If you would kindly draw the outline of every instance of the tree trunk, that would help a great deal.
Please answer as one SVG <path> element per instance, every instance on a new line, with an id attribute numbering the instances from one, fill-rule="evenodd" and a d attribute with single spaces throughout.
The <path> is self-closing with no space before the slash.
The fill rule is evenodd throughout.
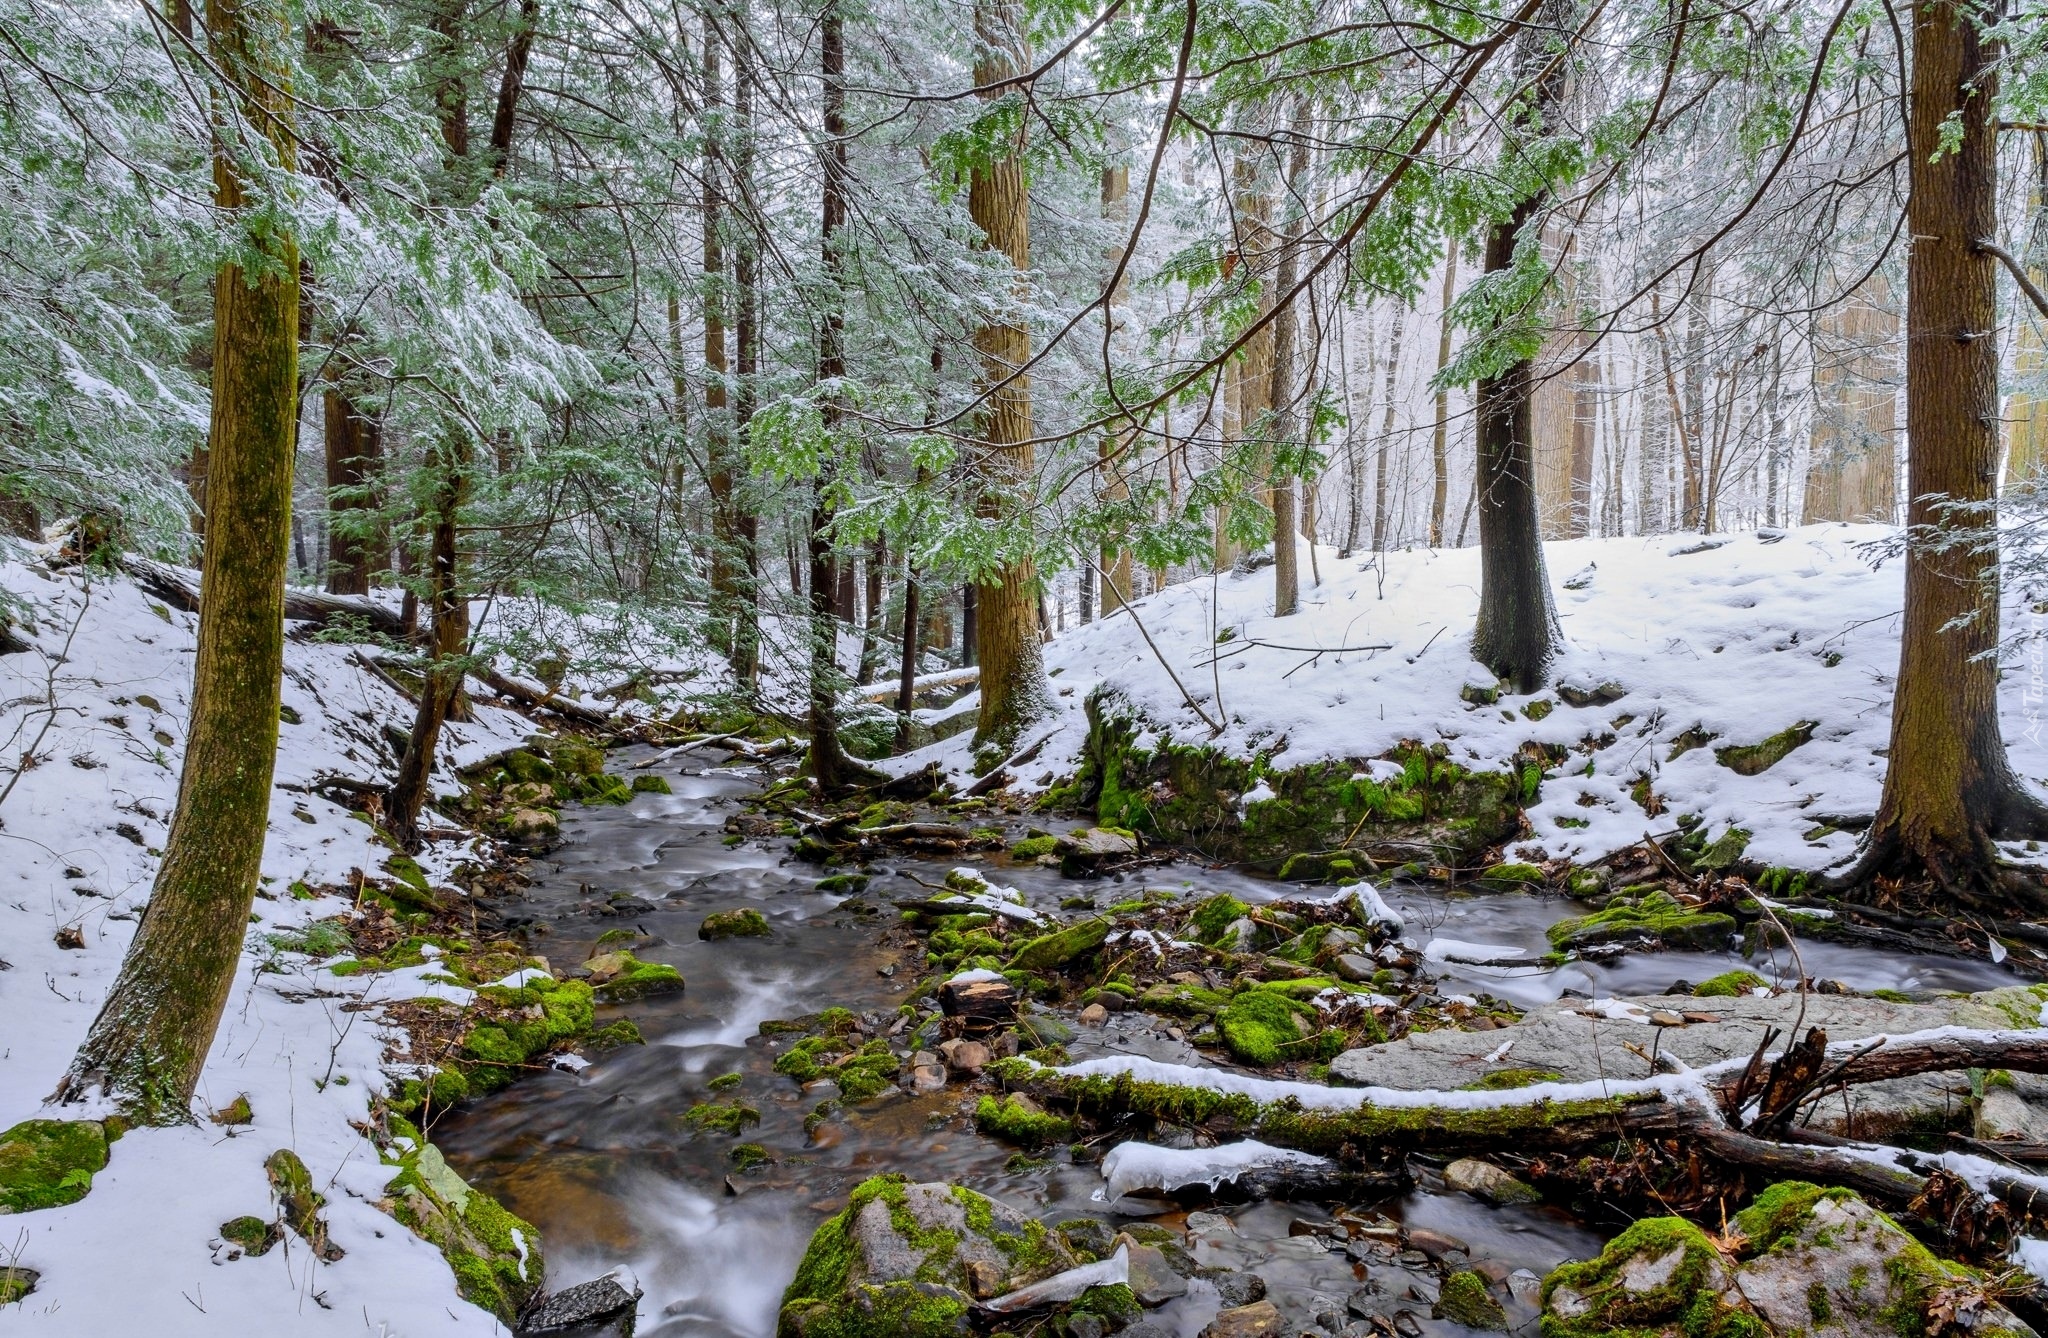
<path id="1" fill-rule="evenodd" d="M 1300 585 L 1299 560 L 1300 503 L 1297 481 L 1301 472 L 1297 460 L 1307 447 L 1306 417 L 1300 410 L 1308 377 L 1299 374 L 1302 359 L 1298 309 L 1291 295 L 1298 279 L 1300 239 L 1307 220 L 1299 211 L 1308 160 L 1308 110 L 1306 100 L 1298 100 L 1292 120 L 1286 196 L 1290 213 L 1281 239 L 1273 299 L 1283 304 L 1273 324 L 1268 410 L 1272 442 L 1271 469 L 1276 617 L 1292 616 L 1298 609 Z"/>
<path id="2" fill-rule="evenodd" d="M 2006 413 L 2009 436 L 2006 480 L 2039 483 L 2048 472 L 2048 396 L 2032 389 L 2013 394 Z M 2028 253 L 2032 262 L 2028 267 L 2031 280 L 2037 287 L 2048 287 L 2048 129 L 2036 128 L 2029 136 L 2034 176 L 2030 191 L 2031 238 Z M 2022 386 L 2038 385 L 2048 368 L 2048 348 L 2044 348 L 2042 321 L 2021 318 L 2017 326 L 2013 381 Z"/>
<path id="3" fill-rule="evenodd" d="M 294 239 L 266 223 L 243 240 L 270 262 L 254 274 L 231 262 L 217 271 L 208 480 L 212 542 L 204 545 L 201 606 L 191 712 L 176 809 L 149 905 L 111 991 L 57 1093 L 69 1101 L 102 1093 L 139 1123 L 166 1124 L 191 1120 L 190 1101 L 239 962 L 264 846 L 278 733 L 283 646 L 283 612 L 298 392 L 299 261 Z M 205 16 L 209 52 L 226 85 L 219 97 L 214 161 L 216 206 L 228 214 L 250 206 L 232 138 L 252 131 L 267 138 L 286 171 L 293 167 L 296 143 L 287 79 L 286 8 L 279 0 L 209 0 Z"/>
<path id="4" fill-rule="evenodd" d="M 1435 392 L 1432 455 L 1433 484 L 1428 544 L 1433 548 L 1442 546 L 1444 542 L 1449 480 L 1448 449 L 1449 389 L 1440 384 Z M 1441 311 L 1436 367 L 1439 377 L 1449 362 L 1452 350 L 1453 321 L 1451 313 L 1456 291 L 1458 244 L 1454 239 L 1447 249 L 1444 276 L 1441 291 Z"/>
<path id="5" fill-rule="evenodd" d="M 985 398 L 981 424 L 983 442 L 977 468 L 986 484 L 979 510 L 989 519 L 1028 524 L 1017 512 L 1017 494 L 1028 486 L 1035 464 L 1029 378 L 1021 370 L 1030 358 L 1030 333 L 1013 308 L 1024 295 L 1021 274 L 1029 268 L 1029 202 L 1022 166 L 1020 136 L 1000 156 L 973 169 L 969 191 L 969 215 L 990 248 L 1006 256 L 1019 276 L 1016 293 L 1006 295 L 975 333 L 973 342 L 981 360 L 979 391 Z M 978 584 L 976 612 L 977 661 L 982 668 L 980 706 L 974 745 L 981 755 L 1008 755 L 1022 732 L 1051 709 L 1042 668 L 1042 639 L 1037 616 L 1037 581 L 1034 566 L 1028 555 L 1006 564 Z M 1021 73 L 1029 59 L 1020 0 L 978 0 L 975 17 L 979 51 L 974 75 L 984 100 L 1002 95 L 997 86 Z"/>
<path id="6" fill-rule="evenodd" d="M 1137 437 L 1132 425 L 1105 431 L 1098 443 L 1098 496 L 1115 504 L 1128 500 L 1129 490 L 1123 478 L 1123 458 Z M 1103 218 L 1117 225 L 1120 231 L 1103 258 L 1112 271 L 1125 255 L 1125 239 L 1121 232 L 1128 219 L 1129 166 L 1120 163 L 1102 168 L 1100 196 Z M 1132 559 L 1128 546 L 1106 545 L 1098 556 L 1101 573 L 1099 611 L 1105 618 L 1121 609 L 1131 599 Z M 1127 341 L 1129 279 L 1126 273 L 1110 294 L 1106 314 L 1114 347 L 1120 352 Z M 1085 624 L 1095 615 L 1097 574 L 1091 567 L 1081 571 L 1080 621 Z"/>
<path id="7" fill-rule="evenodd" d="M 1560 635 L 1544 564 L 1534 473 L 1532 404 L 1534 372 L 1532 359 L 1522 359 L 1477 384 L 1477 503 L 1481 550 L 1481 595 L 1472 655 L 1519 692 L 1535 692 L 1546 680 Z M 1545 0 L 1539 26 L 1525 28 L 1518 38 L 1518 66 L 1525 81 L 1534 81 L 1527 134 L 1542 134 L 1554 121 L 1564 93 L 1565 63 L 1551 57 L 1551 34 L 1570 31 L 1570 0 Z M 1509 270 L 1522 232 L 1536 224 L 1548 192 L 1539 189 L 1489 230 L 1485 252 L 1487 273 Z"/>
<path id="8" fill-rule="evenodd" d="M 723 240 L 723 139 L 726 132 L 721 49 L 725 41 L 716 12 L 707 6 L 702 19 L 702 73 L 704 93 L 700 121 L 704 157 L 701 195 L 705 449 L 711 510 L 710 605 L 713 643 L 730 658 L 737 646 L 735 623 L 741 592 L 738 536 L 735 531 L 733 452 L 728 390 L 729 373 L 726 314 L 729 298 Z"/>
<path id="9" fill-rule="evenodd" d="M 1389 515 L 1388 509 L 1387 462 L 1392 442 L 1396 410 L 1397 380 L 1404 333 L 1406 306 L 1396 307 L 1385 372 L 1383 416 L 1375 456 L 1375 489 L 1372 546 L 1375 553 L 1385 552 Z"/>
<path id="10" fill-rule="evenodd" d="M 379 505 L 371 491 L 377 482 L 383 455 L 381 418 L 369 416 L 337 385 L 330 383 L 322 395 L 326 477 L 328 491 L 330 550 L 327 590 L 335 594 L 361 595 L 368 593 L 375 575 L 389 568 L 388 541 L 374 517 Z"/>
<path id="11" fill-rule="evenodd" d="M 751 208 L 754 155 L 753 92 L 755 61 L 745 0 L 733 0 L 728 10 L 734 51 L 734 173 L 736 202 L 741 216 L 734 250 L 734 306 L 737 373 L 734 391 L 733 452 L 743 459 L 756 402 L 760 358 L 759 231 L 757 218 Z M 757 692 L 759 669 L 759 526 L 756 503 L 742 476 L 735 478 L 730 498 L 735 584 L 731 660 L 736 686 L 749 699 Z"/>
<path id="12" fill-rule="evenodd" d="M 821 254 L 825 279 L 818 351 L 818 380 L 825 389 L 820 410 L 827 437 L 838 431 L 844 415 L 839 383 L 845 378 L 842 233 L 846 224 L 848 156 L 844 115 L 845 95 L 844 19 L 837 0 L 827 0 L 821 18 L 822 129 L 825 145 L 821 206 Z M 836 697 L 840 686 L 834 601 L 837 591 L 829 532 L 830 516 L 826 500 L 828 483 L 822 474 L 812 481 L 812 503 L 808 533 L 810 659 L 807 722 L 809 741 L 808 768 L 821 793 L 829 794 L 847 788 L 854 772 L 837 735 Z"/>
<path id="13" fill-rule="evenodd" d="M 414 723 L 385 804 L 387 830 L 402 850 L 416 851 L 420 846 L 419 817 L 431 792 L 431 776 L 443 722 L 467 715 L 461 705 L 469 631 L 468 600 L 462 587 L 457 539 L 458 521 L 467 490 L 471 453 L 467 436 L 458 428 L 450 430 L 437 450 L 436 477 L 428 577 L 432 638 L 431 657 L 416 708 Z"/>
<path id="14" fill-rule="evenodd" d="M 1901 651 L 1884 788 L 1857 875 L 1929 876 L 1944 892 L 1945 905 L 2039 914 L 2048 900 L 2031 880 L 1999 885 L 1993 839 L 2048 835 L 2048 815 L 2029 797 L 2009 766 L 1998 723 L 1999 578 L 1994 490 L 1998 458 L 1997 262 L 1975 244 L 1995 235 L 1997 198 L 1996 126 L 1998 46 L 1978 31 L 1997 15 L 1967 0 L 1936 0 L 1913 10 L 1913 59 L 1908 121 L 1908 203 L 1907 398 L 1909 530 Z M 1949 144 L 1951 125 L 1960 119 L 1961 143 Z"/>
<path id="15" fill-rule="evenodd" d="M 865 607 L 857 681 L 864 684 L 871 681 L 879 671 L 878 653 L 884 608 L 887 553 L 885 536 L 878 533 L 871 544 L 867 558 L 865 577 Z"/>

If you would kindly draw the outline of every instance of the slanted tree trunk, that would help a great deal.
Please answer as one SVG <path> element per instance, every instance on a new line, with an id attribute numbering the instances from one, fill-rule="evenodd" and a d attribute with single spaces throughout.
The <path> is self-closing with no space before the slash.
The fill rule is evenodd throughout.
<path id="1" fill-rule="evenodd" d="M 386 829 L 403 850 L 416 850 L 420 843 L 419 816 L 431 793 L 431 778 L 444 722 L 470 718 L 464 690 L 471 626 L 459 546 L 461 512 L 467 501 L 475 449 L 465 426 L 451 423 L 432 452 L 433 498 L 428 563 L 428 603 L 432 619 L 430 654 L 412 728 L 385 803 Z M 501 180 L 511 171 L 513 134 L 538 7 L 522 4 L 520 12 L 528 30 L 515 35 L 502 73 L 486 154 L 491 179 Z M 450 175 L 458 179 L 471 150 L 467 122 L 467 89 L 453 60 L 436 91 Z M 443 12 L 442 37 L 455 57 L 462 50 L 461 3 L 455 0 Z"/>
<path id="2" fill-rule="evenodd" d="M 269 262 L 253 273 L 232 261 L 217 271 L 208 477 L 210 541 L 203 546 L 201 606 L 191 712 L 176 809 L 150 902 L 115 983 L 56 1095 L 63 1100 L 110 1097 L 131 1120 L 153 1124 L 183 1123 L 240 959 L 266 834 L 279 719 L 284 600 L 298 389 L 299 262 L 294 239 L 265 214 L 243 243 Z M 221 77 L 214 161 L 216 206 L 234 214 L 250 206 L 234 139 L 253 131 L 289 170 L 296 151 L 285 6 L 280 0 L 208 0 L 205 17 L 208 52 Z"/>
<path id="3" fill-rule="evenodd" d="M 1979 27 L 1996 21 L 1995 9 L 1966 0 L 1934 0 L 1913 10 L 1913 56 L 1908 118 L 1907 416 L 1909 487 L 1904 617 L 1886 777 L 1876 818 L 1851 879 L 1867 887 L 1877 875 L 1932 879 L 1946 907 L 2040 914 L 2048 899 L 2033 880 L 1999 877 L 1994 839 L 2048 836 L 2048 813 L 2027 793 L 2009 765 L 1998 722 L 1999 577 L 1995 501 L 1999 426 L 1996 262 L 1976 242 L 1995 236 L 1997 197 L 1996 107 L 1999 48 Z M 1961 142 L 1949 142 L 1958 120 Z"/>
<path id="4" fill-rule="evenodd" d="M 1017 140 L 1001 148 L 1000 155 L 973 168 L 969 190 L 969 215 L 990 248 L 1006 256 L 1019 276 L 1017 292 L 1003 295 L 975 332 L 973 343 L 981 359 L 981 449 L 976 465 L 984 484 L 980 510 L 987 519 L 1029 523 L 1019 512 L 1017 494 L 1028 486 L 1034 466 L 1030 381 L 1021 370 L 1030 359 L 1030 334 L 1016 308 L 1023 294 L 1021 274 L 1029 268 L 1029 201 L 1022 166 L 1021 122 Z M 1010 560 L 978 583 L 975 616 L 980 705 L 974 745 L 979 754 L 1002 756 L 1012 751 L 1019 735 L 1051 710 L 1042 665 L 1042 637 L 1037 614 L 1037 576 L 1029 556 Z M 979 52 L 974 75 L 984 100 L 1000 96 L 1003 83 L 1021 73 L 1029 58 L 1020 0 L 978 0 L 975 15 Z"/>
<path id="5" fill-rule="evenodd" d="M 1481 599 L 1471 653 L 1518 692 L 1535 692 L 1545 681 L 1561 637 L 1544 564 L 1536 489 L 1532 415 L 1534 384 L 1533 360 L 1525 358 L 1477 383 L 1477 466 L 1476 491 L 1481 551 Z M 1538 23 L 1518 35 L 1518 69 L 1524 82 L 1534 81 L 1524 121 L 1510 137 L 1510 153 L 1524 137 L 1540 135 L 1554 122 L 1565 92 L 1566 66 L 1548 49 L 1553 35 L 1570 31 L 1571 0 L 1545 0 Z M 1510 269 L 1521 234 L 1537 225 L 1548 192 L 1539 188 L 1488 230 L 1484 266 L 1490 274 Z"/>

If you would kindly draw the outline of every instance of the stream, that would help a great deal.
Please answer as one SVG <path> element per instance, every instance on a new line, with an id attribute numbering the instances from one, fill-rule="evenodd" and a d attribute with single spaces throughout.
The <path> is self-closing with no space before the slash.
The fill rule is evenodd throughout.
<path id="1" fill-rule="evenodd" d="M 626 1006 L 647 1038 L 574 1071 L 550 1069 L 445 1117 L 433 1139 L 459 1172 L 542 1230 L 551 1285 L 568 1285 L 626 1263 L 641 1282 L 640 1335 L 767 1337 L 812 1231 L 862 1179 L 887 1171 L 968 1185 L 1052 1222 L 1085 1216 L 1129 1222 L 1091 1197 L 1103 1183 L 1095 1163 L 1074 1164 L 1061 1148 L 1030 1161 L 975 1131 L 968 1085 L 916 1096 L 896 1089 L 805 1130 L 805 1116 L 821 1099 L 771 1068 L 780 1050 L 758 1025 L 839 1005 L 888 1025 L 924 970 L 899 944 L 891 899 L 917 895 L 956 862 L 898 858 L 876 864 L 865 916 L 816 891 L 817 868 L 787 859 L 788 841 L 773 837 L 732 844 L 722 825 L 743 799 L 775 778 L 762 768 L 714 766 L 709 756 L 682 754 L 658 765 L 673 795 L 637 795 L 628 806 L 564 809 L 563 845 L 529 865 L 525 904 L 512 906 L 557 969 L 584 960 L 601 932 L 632 926 L 653 937 L 633 951 L 681 971 L 687 992 Z M 1398 1333 L 1462 1336 L 1464 1326 L 1429 1318 L 1437 1275 L 1421 1257 L 1331 1229 L 1333 1213 L 1377 1214 L 1463 1243 L 1478 1270 L 1505 1281 L 1515 1329 L 1533 1333 L 1537 1281 L 1561 1261 L 1597 1254 L 1605 1238 L 1553 1206 L 1495 1207 L 1440 1189 L 1427 1169 L 1418 1189 L 1385 1203 L 1258 1203 L 1161 1213 L 1150 1220 L 1185 1233 L 1198 1263 L 1258 1274 L 1292 1324 L 1344 1331 L 1346 1299 L 1363 1289 L 1402 1300 Z M 1736 967 L 1790 975 L 1791 960 L 1746 962 L 1733 953 L 1639 953 L 1552 970 L 1430 960 L 1444 992 L 1488 993 L 1524 1006 L 1576 994 L 1652 993 Z M 1587 908 L 1559 897 L 1457 893 L 1438 886 L 1397 886 L 1386 893 L 1416 941 L 1495 947 L 1494 959 L 1543 953 L 1548 925 Z M 1265 901 L 1306 890 L 1195 863 L 1143 870 L 1120 887 L 1062 880 L 1054 869 L 1010 866 L 998 855 L 986 872 L 1047 912 L 1080 895 L 1108 904 L 1150 887 Z M 2014 983 L 2015 976 L 1987 962 L 1801 942 L 1805 972 L 1860 988 L 1981 990 Z M 1164 1020 L 1133 1010 L 1065 1042 L 1076 1060 L 1118 1052 L 1206 1063 Z M 690 1130 L 681 1114 L 714 1095 L 713 1080 L 736 1072 L 739 1084 L 723 1094 L 758 1110 L 762 1121 L 738 1136 Z M 1147 1316 L 1165 1331 L 1193 1338 L 1227 1300 L 1212 1282 L 1195 1279 L 1186 1294 Z M 752 906 L 771 921 L 772 936 L 700 942 L 696 929 L 708 912 Z M 740 1140 L 763 1146 L 773 1163 L 738 1175 L 729 1151 Z M 644 748 L 614 756 L 616 770 L 651 755 Z"/>

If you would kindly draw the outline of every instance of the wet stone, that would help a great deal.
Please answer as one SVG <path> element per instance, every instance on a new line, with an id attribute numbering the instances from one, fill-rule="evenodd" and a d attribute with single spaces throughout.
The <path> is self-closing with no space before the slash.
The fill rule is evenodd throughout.
<path id="1" fill-rule="evenodd" d="M 1264 1299 L 1267 1293 L 1267 1285 L 1264 1278 L 1257 1273 L 1232 1271 L 1214 1274 L 1211 1279 L 1226 1307 L 1246 1307 Z"/>
<path id="2" fill-rule="evenodd" d="M 1248 1305 L 1222 1310 L 1203 1332 L 1206 1338 L 1276 1338 L 1286 1332 L 1286 1324 L 1280 1312 L 1271 1302 L 1262 1300 Z"/>
<path id="3" fill-rule="evenodd" d="M 1138 1243 L 1126 1235 L 1120 1235 L 1115 1243 L 1128 1249 L 1128 1284 L 1140 1303 L 1148 1307 L 1156 1307 L 1189 1291 L 1189 1283 L 1171 1268 L 1164 1253 L 1155 1247 Z"/>
<path id="4" fill-rule="evenodd" d="M 521 1316 L 515 1331 L 522 1338 L 572 1333 L 593 1335 L 605 1330 L 630 1334 L 635 1311 L 642 1292 L 636 1281 L 629 1289 L 613 1274 L 579 1284 L 541 1298 Z"/>

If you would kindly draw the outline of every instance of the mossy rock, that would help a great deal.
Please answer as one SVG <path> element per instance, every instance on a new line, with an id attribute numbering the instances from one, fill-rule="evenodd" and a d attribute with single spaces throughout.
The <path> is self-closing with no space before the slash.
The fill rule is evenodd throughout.
<path id="1" fill-rule="evenodd" d="M 685 980 L 675 968 L 666 964 L 644 962 L 629 952 L 618 952 L 585 964 L 593 967 L 592 981 L 598 1002 L 623 1003 L 660 995 L 683 992 Z M 605 961 L 608 969 L 600 974 L 595 968 L 599 961 Z"/>
<path id="2" fill-rule="evenodd" d="M 1227 1050 L 1241 1061 L 1262 1066 L 1274 1064 L 1284 1059 L 1328 1058 L 1344 1045 L 1342 1033 L 1321 1031 L 1315 1010 L 1289 997 L 1283 989 L 1258 987 L 1239 991 L 1217 1015 L 1216 1025 Z M 1314 981 L 1317 992 L 1331 982 Z"/>
<path id="3" fill-rule="evenodd" d="M 1678 1217 L 1642 1218 L 1609 1244 L 1596 1260 L 1562 1265 L 1544 1280 L 1541 1293 L 1543 1338 L 1614 1338 L 1618 1335 L 1684 1334 L 1687 1338 L 1767 1338 L 1767 1333 L 1743 1307 L 1724 1304 L 1721 1296 L 1732 1288 L 1727 1263 L 1702 1229 Z"/>
<path id="4" fill-rule="evenodd" d="M 1443 1282 L 1434 1311 L 1434 1317 L 1451 1321 L 1471 1329 L 1492 1332 L 1505 1332 L 1509 1329 L 1508 1316 L 1500 1301 L 1491 1294 L 1482 1275 L 1470 1269 L 1451 1273 Z"/>
<path id="5" fill-rule="evenodd" d="M 1267 755 L 1236 756 L 1205 744 L 1182 744 L 1146 723 L 1128 700 L 1109 689 L 1098 689 L 1087 698 L 1088 736 L 1074 782 L 1059 793 L 1063 805 L 1092 805 L 1100 823 L 1195 847 L 1217 857 L 1281 863 L 1299 852 L 1359 848 L 1386 865 L 1413 857 L 1392 852 L 1426 844 L 1439 862 L 1468 863 L 1481 851 L 1510 837 L 1520 824 L 1519 807 L 1534 796 L 1541 770 L 1533 764 L 1499 772 L 1477 772 L 1457 764 L 1442 746 L 1403 745 L 1381 759 L 1333 759 L 1292 768 L 1275 767 Z M 1390 774 L 1380 763 L 1392 761 L 1400 770 Z M 1271 796 L 1243 802 L 1252 792 Z"/>
<path id="6" fill-rule="evenodd" d="M 1743 776 L 1752 776 L 1762 773 L 1811 740 L 1819 722 L 1807 720 L 1799 722 L 1755 744 L 1723 746 L 1714 750 L 1715 759 L 1721 765 Z"/>
<path id="7" fill-rule="evenodd" d="M 1011 845 L 1008 853 L 1013 859 L 1024 861 L 1041 859 L 1052 854 L 1059 838 L 1049 835 L 1028 837 Z"/>
<path id="8" fill-rule="evenodd" d="M 1091 918 L 1027 942 L 1014 953 L 1008 964 L 1011 969 L 1039 973 L 1057 970 L 1072 961 L 1093 952 L 1103 944 L 1112 928 L 1111 921 L 1101 918 Z"/>
<path id="9" fill-rule="evenodd" d="M 636 794 L 649 793 L 667 795 L 673 795 L 672 785 L 665 777 L 649 774 L 642 774 L 634 777 L 631 783 L 631 791 Z"/>
<path id="10" fill-rule="evenodd" d="M 568 775 L 594 778 L 604 774 L 604 750 L 593 745 L 557 740 L 548 749 L 555 771 Z"/>
<path id="11" fill-rule="evenodd" d="M 586 805 L 622 805 L 630 801 L 634 793 L 633 785 L 622 777 L 605 773 L 588 776 L 578 781 L 575 791 L 576 798 Z"/>
<path id="12" fill-rule="evenodd" d="M 17 1124 L 0 1135 L 0 1214 L 19 1213 L 66 1205 L 84 1198 L 91 1188 L 93 1174 L 108 1164 L 108 1137 L 101 1122 L 31 1119 Z"/>
<path id="13" fill-rule="evenodd" d="M 970 1332 L 969 1311 L 974 1299 L 1007 1293 L 1074 1266 L 1074 1255 L 1058 1233 L 1002 1204 L 965 1188 L 940 1184 L 909 1184 L 897 1176 L 867 1180 L 853 1191 L 846 1208 L 818 1228 L 782 1301 L 777 1338 L 936 1338 Z"/>
<path id="14" fill-rule="evenodd" d="M 1075 1132 L 1072 1120 L 1046 1112 L 1024 1096 L 1011 1094 L 1002 1097 L 984 1096 L 978 1102 L 975 1115 L 977 1129 L 984 1134 L 1026 1147 L 1033 1147 L 1070 1140 Z"/>
<path id="15" fill-rule="evenodd" d="M 816 890 L 821 893 L 832 895 L 857 895 L 866 890 L 871 881 L 871 876 L 864 874 L 840 874 L 827 877 L 816 882 Z"/>
<path id="16" fill-rule="evenodd" d="M 1755 989 L 1768 987 L 1768 982 L 1755 973 L 1744 969 L 1735 969 L 1712 977 L 1694 986 L 1691 992 L 1694 997 L 1737 997 L 1750 994 Z"/>
<path id="17" fill-rule="evenodd" d="M 545 783 L 554 781 L 557 776 L 556 768 L 547 758 L 530 749 L 519 749 L 505 755 L 500 764 L 506 777 L 514 782 L 531 783 Z"/>
<path id="18" fill-rule="evenodd" d="M 1725 947 L 1738 928 L 1734 919 L 1725 913 L 1688 910 L 1667 893 L 1658 890 L 1634 899 L 1617 898 L 1605 909 L 1588 916 L 1565 919 L 1551 926 L 1546 934 L 1556 950 L 1569 951 L 1631 943 L 1660 945 L 1667 948 L 1709 950 Z"/>
<path id="19" fill-rule="evenodd" d="M 34 1292 L 40 1279 L 39 1271 L 16 1264 L 0 1265 L 0 1306 L 16 1303 Z"/>
<path id="20" fill-rule="evenodd" d="M 460 1178 L 416 1128 L 396 1116 L 391 1122 L 395 1137 L 385 1157 L 395 1170 L 383 1204 L 395 1219 L 440 1250 L 452 1269 L 459 1294 L 511 1326 L 541 1289 L 545 1274 L 539 1230 Z"/>
<path id="21" fill-rule="evenodd" d="M 1232 925 L 1250 915 L 1250 906 L 1227 894 L 1218 894 L 1205 899 L 1195 907 L 1191 920 L 1191 928 L 1195 937 L 1199 942 L 1212 946 L 1222 943 Z"/>
<path id="22" fill-rule="evenodd" d="M 769 923 L 760 911 L 749 907 L 710 913 L 700 924 L 698 936 L 701 940 L 715 941 L 739 937 L 768 937 L 771 933 Z"/>
<path id="23" fill-rule="evenodd" d="M 1547 879 L 1542 868 L 1533 864 L 1516 862 L 1503 862 L 1487 867 L 1480 876 L 1481 882 L 1500 889 L 1517 890 L 1542 886 Z"/>

